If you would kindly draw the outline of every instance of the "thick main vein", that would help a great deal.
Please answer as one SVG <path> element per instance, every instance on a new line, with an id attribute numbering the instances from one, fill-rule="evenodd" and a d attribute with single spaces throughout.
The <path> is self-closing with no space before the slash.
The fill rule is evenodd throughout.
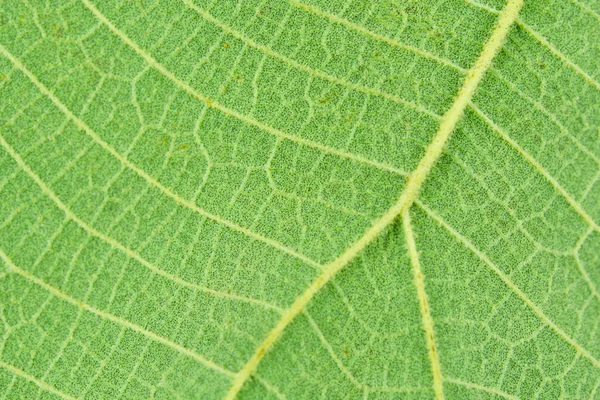
<path id="1" fill-rule="evenodd" d="M 84 5 L 90 10 L 95 17 L 107 27 L 115 35 L 128 46 L 134 50 L 138 55 L 144 59 L 149 66 L 157 71 L 174 83 L 177 87 L 191 96 L 205 103 L 207 107 L 213 108 L 228 116 L 235 118 L 246 124 L 257 127 L 262 131 L 279 138 L 283 139 L 308 147 L 314 148 L 322 152 L 330 154 L 375 167 L 379 169 L 401 175 L 405 175 L 405 172 L 387 164 L 372 160 L 360 155 L 354 154 L 347 151 L 335 148 L 284 132 L 273 127 L 225 106 L 217 101 L 201 93 L 185 82 L 180 79 L 172 72 L 160 63 L 145 50 L 138 45 L 119 29 L 88 0 L 81 0 Z"/>
<path id="2" fill-rule="evenodd" d="M 37 277 L 19 267 L 0 249 L 0 259 L 8 266 L 8 271 L 19 275 L 50 293 L 54 296 L 75 306 L 83 309 L 99 317 L 104 320 L 113 322 L 136 332 L 154 341 L 170 347 L 179 353 L 191 358 L 211 369 L 231 378 L 234 373 L 199 354 L 173 341 L 123 318 L 98 309 L 90 305 L 72 297 L 55 287 L 50 285 Z"/>
<path id="3" fill-rule="evenodd" d="M 24 66 L 22 62 L 8 51 L 5 47 L 0 44 L 0 53 L 11 61 L 15 68 L 21 71 L 44 95 L 48 97 L 59 110 L 80 129 L 84 132 L 103 149 L 109 153 L 118 160 L 121 164 L 134 172 L 152 186 L 156 188 L 164 195 L 172 199 L 178 204 L 183 206 L 205 217 L 234 231 L 239 232 L 252 239 L 266 244 L 306 263 L 316 268 L 323 267 L 319 263 L 285 245 L 226 219 L 220 216 L 210 213 L 191 201 L 183 198 L 163 185 L 153 177 L 130 161 L 106 142 L 80 118 L 78 117 L 57 97 L 30 71 Z"/>
<path id="4" fill-rule="evenodd" d="M 323 287 L 343 268 L 349 263 L 370 243 L 384 231 L 402 212 L 413 204 L 423 183 L 439 158 L 450 136 L 488 68 L 501 47 L 504 40 L 516 18 L 523 4 L 523 0 L 509 0 L 507 6 L 500 15 L 495 29 L 483 48 L 482 52 L 468 73 L 460 90 L 451 107 L 443 117 L 438 132 L 427 148 L 425 154 L 407 180 L 405 188 L 397 202 L 378 220 L 369 228 L 363 236 L 333 261 L 325 266 L 321 274 L 292 304 L 284 313 L 281 318 L 259 346 L 252 356 L 238 373 L 226 397 L 229 400 L 234 399 L 267 352 L 272 348 L 288 325 L 300 314 L 316 294 Z"/>
<path id="5" fill-rule="evenodd" d="M 518 18 L 515 22 L 546 49 L 551 52 L 554 56 L 558 58 L 566 65 L 579 75 L 588 83 L 600 90 L 600 82 L 596 81 L 593 77 L 572 61 L 564 54 L 543 36 L 533 28 L 520 19 Z M 468 3 L 479 8 L 495 14 L 499 13 L 499 11 L 493 8 L 473 0 L 464 0 Z"/>

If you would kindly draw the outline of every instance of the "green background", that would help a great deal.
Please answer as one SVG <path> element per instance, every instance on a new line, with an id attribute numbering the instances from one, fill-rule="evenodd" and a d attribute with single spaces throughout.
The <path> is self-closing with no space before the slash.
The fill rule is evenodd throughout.
<path id="1" fill-rule="evenodd" d="M 280 316 L 320 273 L 320 268 L 344 252 L 398 199 L 408 174 L 415 168 L 497 21 L 503 2 L 362 0 L 242 1 L 96 1 L 95 6 L 114 30 L 80 1 L 2 0 L 0 8 L 0 399 L 221 398 Z M 445 395 L 447 399 L 600 399 L 600 3 L 596 0 L 525 0 L 525 5 L 410 212 L 434 326 Z M 291 323 L 242 390 L 239 398 L 338 399 L 428 399 L 434 396 L 431 368 L 401 222 L 397 220 L 317 294 L 303 313 Z"/>

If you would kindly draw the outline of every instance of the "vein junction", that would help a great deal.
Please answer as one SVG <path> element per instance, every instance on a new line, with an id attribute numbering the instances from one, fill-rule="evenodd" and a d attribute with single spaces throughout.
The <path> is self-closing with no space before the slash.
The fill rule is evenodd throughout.
<path id="1" fill-rule="evenodd" d="M 283 314 L 281 318 L 259 346 L 253 355 L 235 377 L 232 385 L 226 396 L 227 400 L 235 399 L 245 383 L 257 367 L 266 354 L 278 340 L 288 325 L 300 314 L 315 295 L 324 286 L 343 268 L 348 264 L 370 243 L 377 237 L 402 213 L 410 208 L 416 199 L 423 183 L 439 158 L 450 136 L 463 114 L 464 110 L 471 100 L 482 78 L 500 49 L 523 4 L 523 0 L 509 0 L 508 4 L 500 15 L 496 26 L 475 63 L 469 71 L 461 88 L 451 107 L 442 118 L 437 134 L 427 148 L 425 154 L 407 180 L 405 188 L 397 202 L 378 220 L 367 231 L 363 236 L 338 257 L 324 267 L 321 273 L 312 283 L 293 303 Z M 436 392 L 438 398 L 443 398 L 440 382 L 439 388 Z M 436 370 L 433 359 L 431 369 Z M 433 344 L 433 335 L 430 342 Z M 439 375 L 441 383 L 441 372 Z"/>

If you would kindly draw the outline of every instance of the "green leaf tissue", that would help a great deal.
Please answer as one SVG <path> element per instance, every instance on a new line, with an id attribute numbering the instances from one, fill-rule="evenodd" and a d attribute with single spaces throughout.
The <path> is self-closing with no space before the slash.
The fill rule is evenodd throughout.
<path id="1" fill-rule="evenodd" d="M 0 0 L 0 399 L 224 399 L 357 399 L 361 400 L 600 399 L 600 1 L 589 0 Z"/>

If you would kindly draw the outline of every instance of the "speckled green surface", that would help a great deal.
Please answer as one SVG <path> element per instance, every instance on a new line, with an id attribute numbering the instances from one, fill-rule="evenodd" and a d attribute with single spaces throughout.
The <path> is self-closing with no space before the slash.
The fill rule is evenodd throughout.
<path id="1" fill-rule="evenodd" d="M 0 0 L 0 399 L 176 399 L 222 399 L 239 372 L 283 313 L 319 274 L 321 267 L 343 253 L 395 202 L 435 133 L 505 6 L 502 1 L 293 0 L 81 1 Z M 600 399 L 600 3 L 596 0 L 528 0 L 410 211 L 433 323 L 445 399 Z M 435 395 L 431 365 L 401 220 L 384 231 L 315 296 L 260 363 L 239 394 L 239 399 L 432 399 Z"/>

